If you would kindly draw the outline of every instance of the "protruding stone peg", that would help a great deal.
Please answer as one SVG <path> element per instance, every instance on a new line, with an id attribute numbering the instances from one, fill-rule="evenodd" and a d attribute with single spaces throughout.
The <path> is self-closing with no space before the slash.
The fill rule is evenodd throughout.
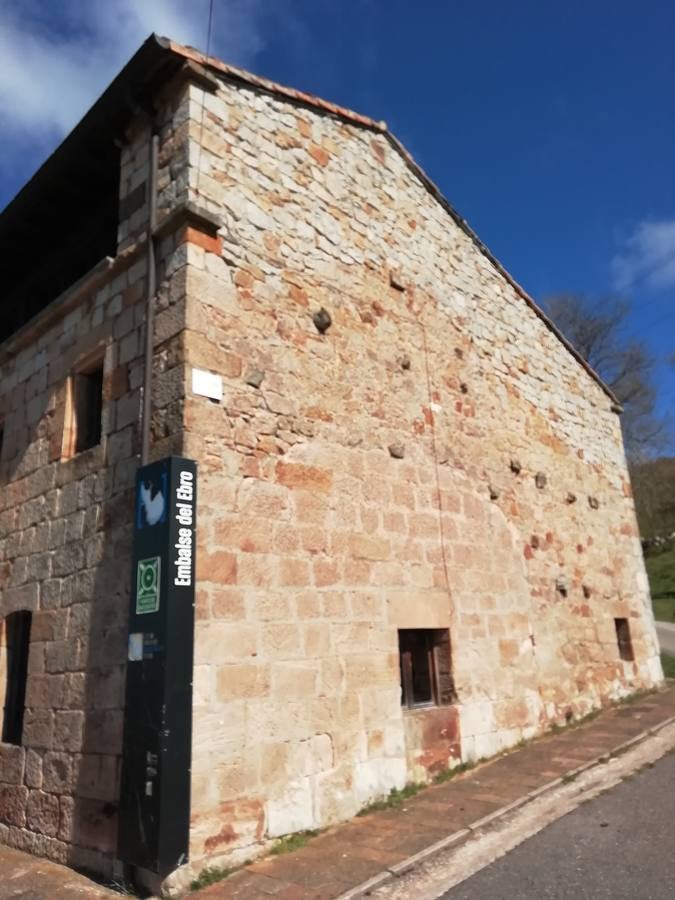
<path id="1" fill-rule="evenodd" d="M 257 389 L 260 387 L 264 379 L 264 372 L 257 369 L 250 369 L 245 378 L 245 383 Z"/>
<path id="2" fill-rule="evenodd" d="M 322 306 L 313 316 L 313 322 L 320 334 L 324 334 L 332 324 L 332 319 L 328 311 Z"/>
<path id="3" fill-rule="evenodd" d="M 398 291 L 405 291 L 405 285 L 401 275 L 400 271 L 394 270 L 390 270 L 389 277 L 391 287 Z"/>

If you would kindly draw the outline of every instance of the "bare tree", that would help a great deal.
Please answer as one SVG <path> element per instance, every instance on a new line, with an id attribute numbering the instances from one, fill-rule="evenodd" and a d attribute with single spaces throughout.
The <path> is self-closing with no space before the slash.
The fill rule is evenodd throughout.
<path id="1" fill-rule="evenodd" d="M 621 419 L 625 445 L 629 458 L 634 461 L 651 457 L 662 451 L 668 442 L 666 422 L 655 413 L 656 389 L 654 383 L 655 360 L 645 343 L 631 338 L 627 330 L 627 319 L 631 307 L 627 301 L 611 297 L 596 302 L 575 294 L 563 294 L 550 297 L 543 302 L 546 311 L 563 333 L 611 389 L 624 409 Z"/>
<path id="2" fill-rule="evenodd" d="M 656 537 L 667 538 L 675 532 L 675 457 L 664 457 L 632 464 L 630 468 L 637 515 L 641 536 L 648 540 Z"/>

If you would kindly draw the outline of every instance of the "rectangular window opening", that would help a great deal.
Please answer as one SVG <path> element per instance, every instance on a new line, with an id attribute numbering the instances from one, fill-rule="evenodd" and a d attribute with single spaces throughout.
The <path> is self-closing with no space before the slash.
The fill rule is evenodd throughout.
<path id="1" fill-rule="evenodd" d="M 620 658 L 625 661 L 634 661 L 634 656 L 628 620 L 625 618 L 615 618 L 614 621 Z"/>
<path id="2" fill-rule="evenodd" d="M 103 367 L 101 365 L 91 371 L 73 376 L 73 408 L 75 423 L 75 452 L 79 453 L 99 444 L 101 439 L 102 415 Z"/>
<path id="3" fill-rule="evenodd" d="M 399 653 L 401 684 L 401 703 L 404 708 L 415 708 L 451 704 L 455 699 L 454 681 L 452 676 L 449 634 L 448 629 L 402 629 L 398 631 L 399 641 Z"/>
<path id="4" fill-rule="evenodd" d="M 66 417 L 63 446 L 63 458 L 68 459 L 82 452 L 100 444 L 102 433 L 103 385 L 103 360 L 99 359 L 94 363 L 71 374 L 69 379 Z"/>
<path id="5" fill-rule="evenodd" d="M 20 611 L 8 615 L 0 625 L 0 656 L 2 664 L 0 675 L 5 681 L 1 739 L 3 743 L 21 745 L 22 740 L 28 667 L 28 661 L 32 613 L 28 611 Z"/>

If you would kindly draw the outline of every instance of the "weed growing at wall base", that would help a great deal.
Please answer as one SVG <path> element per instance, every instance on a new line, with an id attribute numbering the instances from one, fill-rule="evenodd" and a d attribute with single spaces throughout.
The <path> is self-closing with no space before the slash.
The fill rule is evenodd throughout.
<path id="1" fill-rule="evenodd" d="M 298 850 L 305 845 L 308 841 L 317 836 L 320 832 L 317 830 L 307 830 L 288 835 L 282 838 L 274 845 L 270 851 L 270 855 L 280 855 Z"/>
<path id="2" fill-rule="evenodd" d="M 357 816 L 363 816 L 375 812 L 397 807 L 401 805 L 406 800 L 414 796 L 421 790 L 429 785 L 421 783 L 410 783 L 400 790 L 395 788 L 391 790 L 387 796 L 364 807 L 357 814 Z"/>
<path id="3" fill-rule="evenodd" d="M 196 891 L 221 881 L 230 876 L 237 869 L 235 868 L 208 867 L 201 871 L 198 877 L 191 882 L 190 887 L 191 891 Z"/>

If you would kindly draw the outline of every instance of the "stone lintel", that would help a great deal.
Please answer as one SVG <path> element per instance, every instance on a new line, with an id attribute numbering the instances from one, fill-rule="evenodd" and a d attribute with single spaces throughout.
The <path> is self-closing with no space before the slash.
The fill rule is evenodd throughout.
<path id="1" fill-rule="evenodd" d="M 419 591 L 402 589 L 387 592 L 387 618 L 390 625 L 397 628 L 448 628 L 450 624 L 450 611 L 451 601 L 446 591 Z"/>

